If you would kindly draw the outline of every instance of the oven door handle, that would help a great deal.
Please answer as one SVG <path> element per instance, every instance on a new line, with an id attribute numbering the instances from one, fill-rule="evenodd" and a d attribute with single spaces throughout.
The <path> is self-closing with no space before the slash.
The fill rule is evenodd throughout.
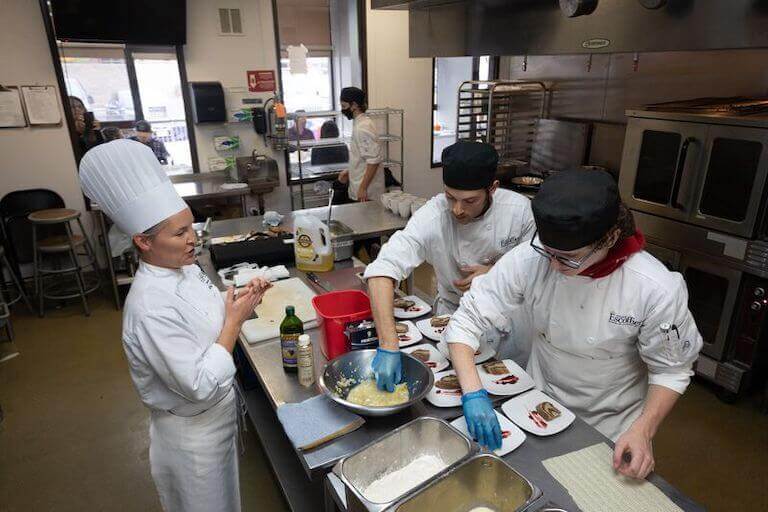
<path id="1" fill-rule="evenodd" d="M 679 193 L 686 162 L 689 147 L 692 142 L 696 142 L 695 137 L 687 137 L 683 142 L 681 147 L 680 154 L 677 164 L 674 179 L 671 198 L 673 208 L 683 211 L 685 209 L 685 205 L 680 203 L 679 198 Z"/>

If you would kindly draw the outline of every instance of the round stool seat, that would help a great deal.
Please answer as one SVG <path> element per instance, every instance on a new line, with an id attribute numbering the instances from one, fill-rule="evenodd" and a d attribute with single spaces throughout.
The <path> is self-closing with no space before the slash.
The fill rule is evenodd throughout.
<path id="1" fill-rule="evenodd" d="M 58 224 L 74 220 L 80 217 L 81 213 L 77 210 L 65 208 L 57 208 L 53 209 L 46 209 L 33 212 L 28 215 L 28 220 L 36 224 Z"/>
<path id="2" fill-rule="evenodd" d="M 51 253 L 68 252 L 70 248 L 69 238 L 65 235 L 59 235 L 46 238 L 38 241 L 38 251 L 46 253 Z M 77 247 L 84 244 L 86 240 L 84 236 L 77 234 L 72 234 L 72 243 L 74 247 Z"/>

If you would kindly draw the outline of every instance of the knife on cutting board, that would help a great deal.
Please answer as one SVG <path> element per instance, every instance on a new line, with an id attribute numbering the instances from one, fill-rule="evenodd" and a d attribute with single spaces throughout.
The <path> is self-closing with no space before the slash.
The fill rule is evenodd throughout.
<path id="1" fill-rule="evenodd" d="M 314 284 L 327 292 L 330 292 L 334 290 L 332 286 L 326 281 L 322 280 L 313 272 L 306 272 L 305 274 L 308 279 Z"/>

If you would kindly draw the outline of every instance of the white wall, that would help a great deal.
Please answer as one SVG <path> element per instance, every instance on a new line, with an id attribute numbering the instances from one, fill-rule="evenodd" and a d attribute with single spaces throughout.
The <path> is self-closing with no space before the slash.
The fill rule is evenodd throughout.
<path id="1" fill-rule="evenodd" d="M 271 93 L 247 93 L 246 71 L 272 69 L 277 74 L 277 67 L 272 7 L 270 0 L 187 0 L 187 43 L 184 49 L 188 81 L 220 81 L 224 87 L 228 111 L 238 108 L 243 96 L 269 98 Z M 265 197 L 267 209 L 290 210 L 290 199 L 286 183 L 283 154 L 273 152 L 265 147 L 263 139 L 255 133 L 251 123 L 230 123 L 210 125 L 194 125 L 201 172 L 208 172 L 208 158 L 212 156 L 229 156 L 215 152 L 212 137 L 219 135 L 240 135 L 241 147 L 236 156 L 248 156 L 254 148 L 260 153 L 269 155 L 277 160 L 280 170 L 281 187 Z M 218 16 L 217 11 L 218 7 L 240 8 L 244 32 L 243 36 L 220 36 L 218 32 Z"/>
<path id="2" fill-rule="evenodd" d="M 369 0 L 367 14 L 367 57 L 369 106 L 403 108 L 405 113 L 405 191 L 424 197 L 430 197 L 442 190 L 442 175 L 440 169 L 431 169 L 430 164 L 432 86 L 432 58 L 411 59 L 409 55 L 408 36 L 408 11 L 371 10 Z"/>
<path id="3" fill-rule="evenodd" d="M 62 196 L 68 207 L 85 211 L 84 201 L 79 185 L 73 151 L 66 125 L 64 121 L 60 127 L 35 127 L 4 129 L 0 130 L 0 197 L 17 189 L 44 188 L 53 190 Z M 2 0 L 0 20 L 0 85 L 53 85 L 58 87 L 40 9 L 38 2 L 31 0 Z M 90 215 L 83 217 L 88 227 Z"/>

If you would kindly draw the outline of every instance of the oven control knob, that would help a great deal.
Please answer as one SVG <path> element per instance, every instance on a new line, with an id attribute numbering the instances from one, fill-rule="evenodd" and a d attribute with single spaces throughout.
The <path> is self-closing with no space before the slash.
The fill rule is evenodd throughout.
<path id="1" fill-rule="evenodd" d="M 758 301 L 755 301 L 751 303 L 750 308 L 754 311 L 756 312 L 761 310 L 763 306 L 762 302 Z"/>
<path id="2" fill-rule="evenodd" d="M 765 294 L 765 290 L 762 288 L 760 287 L 756 287 L 753 292 L 754 296 L 760 298 L 764 296 Z"/>

